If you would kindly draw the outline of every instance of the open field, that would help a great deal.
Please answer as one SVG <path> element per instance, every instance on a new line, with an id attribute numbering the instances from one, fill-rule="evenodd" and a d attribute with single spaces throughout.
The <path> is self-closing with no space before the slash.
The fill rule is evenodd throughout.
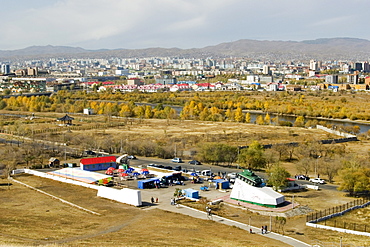
<path id="1" fill-rule="evenodd" d="M 158 209 L 148 210 L 133 207 L 96 197 L 96 191 L 28 175 L 20 175 L 16 179 L 78 205 L 102 214 L 102 216 L 96 216 L 68 206 L 39 193 L 17 184 L 11 185 L 9 190 L 7 186 L 0 186 L 1 200 L 0 206 L 2 213 L 0 217 L 0 223 L 2 230 L 0 237 L 0 244 L 34 245 L 71 246 L 104 246 L 108 244 L 119 246 L 200 246 L 208 245 L 217 246 L 285 246 L 280 243 L 255 234 L 251 235 L 240 229 L 205 220 L 196 219 L 179 214 L 167 212 Z M 284 234 L 309 243 L 316 240 L 324 242 L 338 242 L 341 236 L 344 243 L 350 243 L 356 246 L 366 246 L 370 243 L 368 238 L 364 237 L 305 227 L 305 216 L 288 217 L 284 230 Z M 314 209 L 322 209 L 332 205 L 339 205 L 352 199 L 339 192 L 325 191 L 309 191 L 300 193 L 294 193 L 296 202 Z M 214 212 L 227 218 L 248 224 L 250 216 L 253 226 L 269 225 L 270 217 L 248 211 L 224 205 Z M 275 224 L 273 218 L 273 230 L 282 233 L 282 229 Z M 291 200 L 291 194 L 286 194 L 287 200 Z M 179 236 L 183 236 L 179 241 Z"/>
<path id="2" fill-rule="evenodd" d="M 250 235 L 239 229 L 160 210 L 143 210 L 96 197 L 96 191 L 31 176 L 19 176 L 20 180 L 54 195 L 91 210 L 101 213 L 104 216 L 95 216 L 75 209 L 14 183 L 8 191 L 7 186 L 0 186 L 0 225 L 2 229 L 0 236 L 0 244 L 40 245 L 49 244 L 53 246 L 105 246 L 109 244 L 117 246 L 285 246 L 258 235 Z M 321 130 L 289 127 L 280 127 L 230 122 L 208 122 L 185 120 L 134 119 L 112 118 L 110 122 L 124 122 L 125 126 L 99 129 L 82 129 L 98 123 L 105 124 L 108 120 L 103 116 L 74 116 L 76 127 L 83 128 L 69 131 L 67 127 L 56 126 L 55 118 L 64 114 L 39 114 L 46 117 L 33 122 L 22 118 L 12 119 L 7 117 L 7 121 L 25 121 L 25 129 L 36 131 L 32 137 L 36 140 L 48 140 L 58 142 L 64 142 L 67 135 L 69 147 L 83 150 L 90 145 L 102 146 L 101 141 L 118 143 L 152 140 L 157 142 L 168 141 L 176 144 L 179 151 L 191 150 L 203 142 L 222 142 L 231 145 L 247 145 L 256 140 L 263 144 L 295 142 L 333 138 L 337 138 Z M 309 243 L 314 240 L 339 243 L 340 236 L 343 242 L 361 246 L 370 245 L 368 238 L 305 227 L 305 215 L 288 218 L 284 230 L 285 234 Z M 291 200 L 293 195 L 296 202 L 315 210 L 320 210 L 345 203 L 354 199 L 344 196 L 343 192 L 321 190 L 296 193 L 285 193 L 287 199 Z M 225 206 L 220 209 L 220 214 L 231 219 L 247 223 L 250 215 L 252 218 L 252 224 L 258 226 L 269 222 L 269 217 L 230 207 Z M 350 153 L 365 155 L 370 151 L 370 141 L 344 143 Z M 293 175 L 297 173 L 294 163 L 283 162 L 284 167 Z M 36 132 L 47 128 L 57 128 L 56 132 Z M 56 158 L 64 160 L 63 149 Z M 68 158 L 67 162 L 74 162 L 78 163 L 78 159 Z M 93 137 L 97 139 L 87 143 Z M 83 134 L 89 138 L 83 139 Z M 4 184 L 7 180 L 0 180 Z"/>
<path id="3" fill-rule="evenodd" d="M 0 237 L 0 244 L 8 245 L 10 244 L 31 246 L 48 244 L 55 246 L 187 246 L 285 246 L 281 243 L 255 234 L 251 235 L 240 229 L 226 226 L 210 221 L 196 219 L 186 216 L 156 209 L 152 210 L 145 210 L 110 201 L 96 197 L 96 191 L 31 176 L 22 176 L 16 178 L 20 180 L 47 192 L 84 207 L 102 214 L 102 216 L 96 216 L 70 207 L 39 193 L 17 184 L 13 184 L 9 189 L 5 186 L 0 186 L 1 200 L 0 206 L 1 210 L 0 221 L 1 230 Z"/>

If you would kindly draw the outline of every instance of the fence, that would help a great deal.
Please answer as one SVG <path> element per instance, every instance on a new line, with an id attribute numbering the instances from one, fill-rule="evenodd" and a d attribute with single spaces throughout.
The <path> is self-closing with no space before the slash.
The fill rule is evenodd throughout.
<path id="1" fill-rule="evenodd" d="M 119 123 L 99 124 L 92 124 L 80 126 L 76 126 L 60 127 L 48 128 L 32 130 L 27 130 L 22 133 L 17 132 L 19 131 L 14 131 L 6 129 L 0 129 L 0 133 L 8 134 L 13 135 L 30 136 L 34 134 L 37 134 L 49 132 L 59 132 L 66 129 L 71 130 L 79 130 L 79 131 L 83 130 L 102 129 L 113 128 L 120 127 L 128 125 L 127 124 L 123 122 L 117 122 Z"/>
<path id="2" fill-rule="evenodd" d="M 350 209 L 352 210 L 356 208 L 352 208 L 354 207 L 363 205 L 368 202 L 370 202 L 370 198 L 360 198 L 353 201 L 337 206 L 323 210 L 314 212 L 306 216 L 306 221 L 309 222 L 316 223 L 320 221 L 320 219 L 333 214 L 342 213 L 339 215 L 341 215 L 351 210 L 347 210 Z"/>
<path id="3" fill-rule="evenodd" d="M 340 216 L 352 210 L 366 207 L 370 205 L 370 198 L 360 198 L 342 205 L 319 211 L 309 214 L 305 217 L 307 222 L 306 225 L 318 228 L 322 228 L 351 233 L 355 234 L 364 235 L 369 235 L 370 231 L 370 225 L 366 224 L 360 224 L 352 222 L 348 222 L 341 220 L 331 219 L 335 217 Z M 324 221 L 320 226 L 316 223 Z"/>

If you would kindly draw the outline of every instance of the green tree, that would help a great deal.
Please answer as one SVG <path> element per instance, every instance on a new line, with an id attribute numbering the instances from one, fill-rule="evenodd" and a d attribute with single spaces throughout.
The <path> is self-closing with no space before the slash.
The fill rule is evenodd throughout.
<path id="1" fill-rule="evenodd" d="M 208 163 L 216 164 L 216 165 L 220 163 L 226 163 L 229 165 L 234 162 L 235 162 L 237 158 L 238 148 L 236 147 L 221 143 L 207 143 L 199 147 L 198 155 L 197 155 L 201 161 Z"/>
<path id="2" fill-rule="evenodd" d="M 352 196 L 357 192 L 365 191 L 370 189 L 370 169 L 367 168 L 367 169 L 358 164 L 355 164 L 351 162 L 352 164 L 348 165 L 348 164 L 344 166 L 347 166 L 339 171 L 339 176 L 341 180 L 341 184 L 340 185 L 339 190 L 344 190 L 348 191 L 350 196 Z"/>
<path id="3" fill-rule="evenodd" d="M 251 145 L 247 148 L 246 149 L 242 149 L 238 156 L 238 162 L 242 167 L 246 167 L 252 169 L 263 168 L 265 167 L 267 162 L 266 159 L 263 146 L 257 141 L 253 141 Z"/>
<path id="4" fill-rule="evenodd" d="M 288 184 L 288 182 L 287 178 L 289 178 L 291 176 L 289 172 L 279 164 L 274 164 L 268 172 L 269 175 L 268 180 L 268 184 L 272 186 L 276 190 L 280 189 L 287 186 Z"/>

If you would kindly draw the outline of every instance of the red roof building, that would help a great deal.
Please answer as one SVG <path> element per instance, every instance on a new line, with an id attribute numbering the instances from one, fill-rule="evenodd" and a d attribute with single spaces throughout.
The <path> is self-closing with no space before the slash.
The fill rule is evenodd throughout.
<path id="1" fill-rule="evenodd" d="M 80 168 L 83 170 L 93 171 L 100 170 L 105 170 L 110 167 L 112 167 L 117 168 L 116 157 L 114 156 L 106 156 L 102 157 L 91 158 L 81 159 L 80 162 Z"/>

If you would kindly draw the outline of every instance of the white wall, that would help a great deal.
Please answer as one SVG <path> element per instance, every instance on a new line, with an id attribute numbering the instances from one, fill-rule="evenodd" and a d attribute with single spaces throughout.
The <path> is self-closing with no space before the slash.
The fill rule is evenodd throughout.
<path id="1" fill-rule="evenodd" d="M 74 180 L 60 177 L 49 174 L 42 172 L 37 171 L 28 169 L 19 169 L 14 171 L 14 175 L 18 173 L 23 172 L 37 176 L 46 178 L 62 182 L 76 185 L 97 190 L 98 191 L 97 196 L 117 201 L 123 203 L 136 206 L 141 206 L 142 204 L 141 195 L 141 191 L 126 188 L 119 190 L 112 188 L 105 187 L 92 184 L 89 184 Z"/>
<path id="2" fill-rule="evenodd" d="M 99 186 L 97 196 L 117 201 L 123 203 L 132 205 L 136 206 L 140 206 L 142 205 L 141 196 L 141 191 L 125 188 L 120 190 L 113 188 Z"/>

